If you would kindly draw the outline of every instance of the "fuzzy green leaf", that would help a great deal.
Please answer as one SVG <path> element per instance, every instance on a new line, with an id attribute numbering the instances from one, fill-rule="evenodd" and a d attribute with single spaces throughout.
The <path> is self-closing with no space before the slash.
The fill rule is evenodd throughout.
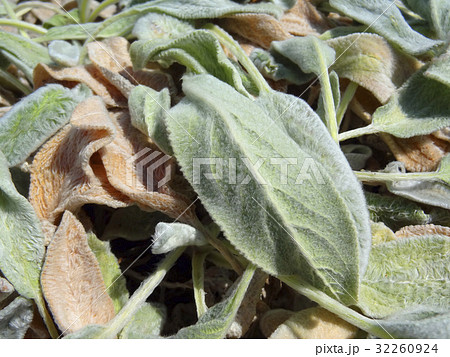
<path id="1" fill-rule="evenodd" d="M 165 118 L 167 115 L 170 108 L 170 96 L 169 92 L 166 88 L 159 92 L 158 92 L 151 88 L 141 85 L 134 87 L 131 92 L 128 100 L 132 125 L 146 135 L 166 154 L 172 156 L 173 152 L 171 148 L 165 123 Z"/>
<path id="2" fill-rule="evenodd" d="M 137 41 L 132 44 L 130 48 L 130 55 L 135 69 L 142 69 L 150 61 L 159 61 L 167 67 L 175 61 L 185 66 L 191 71 L 195 73 L 207 73 L 213 75 L 227 83 L 233 86 L 242 93 L 246 92 L 239 73 L 233 64 L 226 56 L 219 42 L 213 34 L 206 30 L 197 30 L 180 38 L 172 40 L 161 39 Z"/>
<path id="3" fill-rule="evenodd" d="M 196 29 L 189 23 L 165 14 L 155 13 L 150 13 L 138 19 L 133 29 L 132 34 L 140 40 L 148 40 L 158 38 L 172 39 L 184 36 L 188 33 Z"/>
<path id="4" fill-rule="evenodd" d="M 145 303 L 136 313 L 131 320 L 123 329 L 120 335 L 120 339 L 142 339 L 157 338 L 160 336 L 162 328 L 166 318 L 166 310 L 164 305 Z"/>
<path id="5" fill-rule="evenodd" d="M 404 198 L 396 196 L 387 196 L 369 192 L 365 192 L 366 198 L 371 220 L 377 222 L 382 222 L 389 226 L 391 229 L 396 230 L 404 226 L 411 225 L 419 225 L 431 223 L 432 217 L 428 214 L 426 214 L 420 206 L 413 202 Z"/>
<path id="6" fill-rule="evenodd" d="M 18 297 L 8 305 L 4 309 L 0 310 L 0 339 L 23 339 L 31 323 L 33 318 L 33 309 L 31 301 L 28 300 L 22 297 Z"/>
<path id="7" fill-rule="evenodd" d="M 40 280 L 40 273 L 45 250 L 44 243 L 44 236 L 41 230 L 39 221 L 30 203 L 21 195 L 17 191 L 11 179 L 6 160 L 0 151 L 0 230 L 2 233 L 0 237 L 0 268 L 5 277 L 11 282 L 16 290 L 22 295 L 31 299 L 41 297 Z"/>
<path id="8" fill-rule="evenodd" d="M 125 277 L 123 276 L 117 259 L 111 251 L 109 242 L 104 242 L 100 240 L 91 232 L 87 237 L 89 246 L 96 257 L 99 264 L 102 275 L 108 294 L 113 301 L 116 314 L 123 307 L 128 300 L 129 296 L 129 293 L 127 289 Z"/>
<path id="9" fill-rule="evenodd" d="M 14 166 L 24 161 L 33 152 L 58 130 L 69 121 L 72 112 L 78 103 L 85 99 L 90 93 L 85 87 L 79 86 L 72 90 L 67 89 L 60 85 L 55 84 L 51 84 L 37 90 L 23 99 L 12 107 L 0 120 L 0 149 L 8 160 L 10 166 Z"/>
<path id="10" fill-rule="evenodd" d="M 282 41 L 273 41 L 271 45 L 271 50 L 283 56 L 298 65 L 304 73 L 313 73 L 318 76 L 324 75 L 322 68 L 331 66 L 335 59 L 335 51 L 323 41 L 313 36 L 308 36 L 306 37 L 296 37 Z"/>
<path id="11" fill-rule="evenodd" d="M 428 235 L 399 239 L 374 246 L 371 251 L 367 270 L 362 282 L 360 300 L 359 305 L 365 314 L 372 317 L 383 318 L 405 309 L 409 309 L 422 306 L 423 307 L 446 310 L 450 309 L 450 241 L 448 237 L 437 235 Z"/>
<path id="12" fill-rule="evenodd" d="M 148 2 L 145 0 L 133 0 L 130 5 L 138 4 L 145 2 L 144 4 L 134 6 L 128 11 L 155 12 L 164 13 L 182 19 L 196 19 L 215 18 L 238 13 L 266 13 L 278 17 L 282 15 L 285 8 L 284 4 L 281 6 L 264 2 L 253 4 L 240 4 L 235 1 L 229 0 L 215 0 L 213 3 L 209 0 L 159 0 Z"/>
<path id="13" fill-rule="evenodd" d="M 426 173 L 427 176 L 431 176 L 433 180 L 421 180 L 419 176 L 418 179 L 402 180 L 392 180 L 385 183 L 389 191 L 397 195 L 419 202 L 447 209 L 450 209 L 450 154 L 447 154 L 441 161 L 439 168 L 436 172 Z M 394 164 L 392 167 L 384 169 L 394 173 L 402 172 L 401 168 Z"/>
<path id="14" fill-rule="evenodd" d="M 185 77 L 183 87 L 186 97 L 170 111 L 173 120 L 167 119 L 170 137 L 175 154 L 184 174 L 193 186 L 209 213 L 224 231 L 227 238 L 251 261 L 273 275 L 296 275 L 350 305 L 357 298 L 360 273 L 364 272 L 370 246 L 370 234 L 367 211 L 361 189 L 342 153 L 327 132 L 320 119 L 305 102 L 288 95 L 272 92 L 254 101 L 246 98 L 224 83 L 208 75 Z M 195 158 L 222 158 L 223 167 L 230 169 L 222 175 L 220 168 L 213 164 L 195 166 Z M 201 167 L 208 172 L 210 179 L 203 177 L 200 171 Z M 286 160 L 291 160 L 287 174 L 281 169 L 288 166 Z"/>
<path id="15" fill-rule="evenodd" d="M 450 46 L 445 53 L 438 57 L 434 59 L 431 64 L 424 73 L 424 76 L 435 80 L 447 85 L 450 88 Z"/>
<path id="16" fill-rule="evenodd" d="M 46 47 L 40 45 L 30 40 L 18 35 L 8 32 L 0 31 L 0 52 L 23 71 L 29 80 L 32 80 L 32 71 L 38 63 L 50 64 L 52 62 L 48 54 Z"/>
<path id="17" fill-rule="evenodd" d="M 152 244 L 152 254 L 162 254 L 167 253 L 177 248 L 185 246 L 202 246 L 208 244 L 206 238 L 202 233 L 189 225 L 175 222 L 176 223 L 165 223 L 161 222 L 156 226 L 153 243 Z"/>
<path id="18" fill-rule="evenodd" d="M 336 61 L 331 68 L 342 78 L 346 78 L 372 92 L 381 103 L 386 103 L 395 90 L 403 84 L 409 74 L 415 71 L 418 62 L 411 57 L 401 53 L 390 46 L 385 39 L 375 34 L 359 33 L 328 40 L 327 44 L 336 50 Z"/>
<path id="19" fill-rule="evenodd" d="M 371 30 L 381 35 L 407 53 L 415 55 L 422 54 L 443 43 L 442 41 L 433 40 L 428 38 L 413 30 L 405 20 L 393 1 L 389 0 L 375 0 L 371 1 L 359 0 L 330 0 L 330 5 L 344 14 L 370 27 Z"/>
<path id="20" fill-rule="evenodd" d="M 425 77 L 422 70 L 415 74 L 397 91 L 393 95 L 387 104 L 377 109 L 373 115 L 373 121 L 370 127 L 377 131 L 381 131 L 403 138 L 428 134 L 437 130 L 441 129 L 450 125 L 450 87 L 438 81 Z"/>
<path id="21" fill-rule="evenodd" d="M 69 67 L 77 65 L 79 60 L 80 52 L 80 48 L 76 44 L 74 45 L 68 42 L 60 40 L 56 40 L 49 43 L 48 48 L 49 55 L 51 59 L 60 65 Z"/>
<path id="22" fill-rule="evenodd" d="M 407 309 L 392 315 L 388 318 L 383 320 L 376 320 L 379 326 L 389 332 L 389 333 L 393 338 L 414 339 L 450 339 L 450 314 L 448 311 L 436 310 L 425 307 L 418 307 L 414 309 Z"/>
<path id="23" fill-rule="evenodd" d="M 223 301 L 213 306 L 205 313 L 201 316 L 196 324 L 179 330 L 178 333 L 172 338 L 183 339 L 219 339 L 224 338 L 234 320 L 243 299 L 254 274 L 256 267 L 250 264 L 245 271 L 237 283 L 230 289 L 229 296 Z"/>

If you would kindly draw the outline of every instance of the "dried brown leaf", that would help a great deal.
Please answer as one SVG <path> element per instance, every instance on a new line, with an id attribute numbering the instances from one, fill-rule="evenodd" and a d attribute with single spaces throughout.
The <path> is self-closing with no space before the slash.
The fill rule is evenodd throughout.
<path id="1" fill-rule="evenodd" d="M 334 314 L 320 307 L 313 307 L 295 313 L 279 326 L 270 337 L 272 339 L 346 339 L 355 338 L 358 331 L 358 328 L 343 320 Z"/>
<path id="2" fill-rule="evenodd" d="M 128 111 L 118 111 L 110 116 L 115 126 L 116 134 L 112 142 L 101 148 L 99 152 L 109 181 L 113 187 L 141 206 L 144 210 L 157 210 L 175 219 L 179 218 L 183 222 L 194 222 L 196 217 L 192 205 L 189 209 L 189 203 L 185 197 L 176 193 L 167 184 L 157 187 L 168 172 L 173 172 L 173 161 L 157 151 L 151 145 L 148 138 L 131 125 L 130 117 Z M 141 166 L 144 161 L 148 161 L 145 166 Z M 158 163 L 160 159 L 165 162 Z M 148 175 L 153 175 L 149 179 Z M 152 155 L 156 156 L 151 159 Z"/>
<path id="3" fill-rule="evenodd" d="M 398 231 L 395 234 L 397 238 L 407 238 L 415 236 L 428 235 L 442 235 L 446 236 L 450 238 L 450 227 L 443 226 L 430 224 L 425 225 L 419 225 L 407 226 L 402 228 Z"/>
<path id="4" fill-rule="evenodd" d="M 294 313 L 293 311 L 282 309 L 274 309 L 266 312 L 261 318 L 259 324 L 260 329 L 263 334 L 268 339 L 279 326 L 291 317 Z"/>
<path id="5" fill-rule="evenodd" d="M 93 65 L 80 66 L 64 68 L 53 67 L 40 63 L 34 68 L 33 76 L 34 88 L 36 89 L 43 86 L 48 83 L 58 83 L 70 88 L 71 88 L 80 83 L 86 84 L 92 91 L 103 99 L 106 105 L 113 107 L 127 107 L 127 100 L 117 88 L 109 83 L 98 69 Z"/>
<path id="6" fill-rule="evenodd" d="M 52 241 L 49 246 L 42 272 L 41 282 L 44 295 L 55 320 L 59 328 L 65 334 L 74 332 L 90 324 L 105 324 L 113 318 L 115 314 L 113 302 L 107 293 L 98 262 L 89 247 L 86 233 L 82 225 L 72 213 L 66 211 Z"/>
<path id="7" fill-rule="evenodd" d="M 51 237 L 53 226 L 64 211 L 68 210 L 74 212 L 83 205 L 89 203 L 101 204 L 116 208 L 125 206 L 130 203 L 127 197 L 118 192 L 111 186 L 106 178 L 106 174 L 98 155 L 94 155 L 99 149 L 112 141 L 115 134 L 115 129 L 100 97 L 90 97 L 78 105 L 73 112 L 70 122 L 41 148 L 34 158 L 31 169 L 30 200 L 38 216 L 43 222 L 43 227 L 47 237 Z"/>
<path id="8" fill-rule="evenodd" d="M 280 21 L 284 30 L 293 35 L 297 36 L 318 35 L 324 32 L 330 28 L 330 26 L 327 20 L 315 7 L 309 0 L 299 1 L 289 10 L 283 15 Z"/>
<path id="9" fill-rule="evenodd" d="M 252 42 L 268 50 L 272 41 L 281 41 L 292 37 L 283 27 L 281 23 L 275 17 L 265 14 L 256 14 L 248 13 L 246 14 L 236 14 L 220 20 L 218 23 L 228 31 L 235 33 Z"/>
<path id="10" fill-rule="evenodd" d="M 114 86 L 127 98 L 130 91 L 135 85 L 140 84 L 148 86 L 158 91 L 166 87 L 172 88 L 172 93 L 175 87 L 171 76 L 156 69 L 146 69 L 134 71 L 132 67 L 132 62 L 129 53 L 129 43 L 124 37 L 112 37 L 99 42 L 92 42 L 87 45 L 88 53 L 90 59 L 107 81 Z"/>

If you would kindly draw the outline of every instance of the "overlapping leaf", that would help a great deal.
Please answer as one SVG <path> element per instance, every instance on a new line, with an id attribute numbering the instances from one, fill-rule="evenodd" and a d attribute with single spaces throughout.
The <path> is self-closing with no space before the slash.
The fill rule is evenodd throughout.
<path id="1" fill-rule="evenodd" d="M 436 234 L 405 238 L 373 246 L 370 256 L 368 268 L 362 282 L 360 306 L 365 313 L 374 317 L 386 317 L 402 310 L 423 307 L 431 310 L 435 309 L 444 311 L 450 309 L 450 281 L 448 268 L 450 263 L 450 242 L 448 237 Z"/>
<path id="2" fill-rule="evenodd" d="M 208 211 L 225 232 L 226 236 L 245 256 L 268 272 L 275 275 L 296 275 L 347 303 L 354 303 L 358 293 L 359 274 L 364 271 L 370 243 L 367 211 L 359 185 L 351 173 L 345 158 L 335 145 L 320 120 L 304 102 L 278 93 L 271 93 L 255 103 L 239 94 L 227 85 L 209 76 L 185 77 L 183 89 L 187 98 L 171 110 L 171 115 L 177 120 L 168 121 L 171 143 L 185 175 L 194 187 Z M 195 172 L 191 161 L 197 157 L 222 157 L 227 163 L 229 159 L 245 157 L 250 163 L 228 168 L 237 171 L 232 173 L 234 180 L 228 183 L 228 173 L 222 176 L 210 163 L 213 176 L 200 182 L 201 172 Z M 270 159 L 284 161 L 288 158 L 295 158 L 299 164 L 290 166 L 288 175 L 282 173 L 279 165 L 270 165 Z M 307 175 L 300 167 L 309 161 L 311 172 Z M 270 135 L 263 131 L 270 126 Z M 199 141 L 199 145 L 194 144 L 192 137 Z M 185 135 L 185 129 L 189 130 L 190 136 Z M 258 164 L 260 158 L 267 162 Z M 318 227 L 317 220 L 323 223 Z M 327 172 L 334 172 L 332 177 Z"/>
<path id="3" fill-rule="evenodd" d="M 339 11 L 352 18 L 370 27 L 371 29 L 399 47 L 406 52 L 414 55 L 418 55 L 426 52 L 437 46 L 442 44 L 442 41 L 434 40 L 428 38 L 413 30 L 404 19 L 400 11 L 396 6 L 394 2 L 387 0 L 368 1 L 360 0 L 330 0 L 330 5 Z"/>
<path id="4" fill-rule="evenodd" d="M 8 305 L 4 309 L 0 310 L 0 339 L 19 339 L 23 338 L 31 323 L 33 318 L 33 310 L 32 303 L 28 300 L 22 297 L 18 297 Z"/>

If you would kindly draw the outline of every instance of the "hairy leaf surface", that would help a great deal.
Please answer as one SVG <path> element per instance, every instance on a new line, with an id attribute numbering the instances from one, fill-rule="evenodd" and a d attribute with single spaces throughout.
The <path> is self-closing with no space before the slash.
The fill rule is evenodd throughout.
<path id="1" fill-rule="evenodd" d="M 213 34 L 206 30 L 196 30 L 182 37 L 172 40 L 160 39 L 135 41 L 130 48 L 130 55 L 135 69 L 141 69 L 150 61 L 160 61 L 167 66 L 175 62 L 177 62 L 187 67 L 193 72 L 198 74 L 207 73 L 213 75 L 236 88 L 241 92 L 245 93 L 241 78 L 236 68 L 225 54 L 219 42 Z"/>
<path id="2" fill-rule="evenodd" d="M 163 254 L 171 251 L 177 248 L 185 246 L 202 246 L 208 244 L 204 235 L 196 229 L 186 224 L 180 223 L 165 223 L 161 222 L 156 226 L 153 243 L 152 244 L 152 254 Z"/>
<path id="3" fill-rule="evenodd" d="M 109 242 L 105 242 L 98 239 L 93 233 L 89 233 L 87 236 L 88 243 L 98 262 L 104 283 L 106 287 L 108 295 L 110 296 L 114 304 L 114 308 L 116 313 L 123 307 L 128 300 L 129 296 L 129 293 L 127 289 L 125 277 L 123 276 L 117 259 L 111 250 Z"/>
<path id="4" fill-rule="evenodd" d="M 429 134 L 435 131 L 446 127 L 450 125 L 450 86 L 425 76 L 424 77 L 423 70 L 415 74 L 397 91 L 393 95 L 387 104 L 377 109 L 373 115 L 373 122 L 371 126 L 378 131 L 386 132 L 397 137 L 406 138 L 414 136 Z"/>
<path id="5" fill-rule="evenodd" d="M 19 194 L 14 186 L 8 169 L 7 162 L 2 153 L 0 152 L 0 262 L 0 268 L 5 277 L 11 282 L 16 290 L 22 295 L 27 298 L 40 300 L 41 296 L 39 280 L 42 262 L 44 255 L 44 236 L 41 229 L 39 221 L 32 207 L 25 197 Z"/>
<path id="6" fill-rule="evenodd" d="M 125 326 L 120 334 L 120 339 L 141 339 L 158 338 L 165 322 L 167 312 L 164 305 L 161 305 L 153 303 L 146 303 L 140 307 L 140 308 L 133 317 L 131 321 Z"/>
<path id="7" fill-rule="evenodd" d="M 359 305 L 365 314 L 372 317 L 383 318 L 402 310 L 421 306 L 435 309 L 448 310 L 450 306 L 450 241 L 448 237 L 435 234 L 399 239 L 374 246 L 371 251 L 368 268 L 362 282 L 360 300 Z"/>
<path id="8" fill-rule="evenodd" d="M 330 294 L 347 303 L 353 303 L 357 297 L 360 272 L 364 272 L 370 245 L 370 237 L 367 211 L 361 189 L 342 154 L 315 113 L 304 102 L 287 95 L 273 92 L 255 102 L 245 98 L 227 85 L 210 76 L 185 77 L 183 88 L 187 98 L 171 110 L 171 114 L 176 120 L 168 122 L 170 137 L 175 154 L 185 174 L 211 215 L 224 231 L 226 236 L 248 259 L 273 275 L 298 275 L 315 286 L 325 289 Z M 193 158 L 223 158 L 224 167 L 230 169 L 223 174 L 215 164 L 193 166 Z M 287 172 L 282 170 L 282 163 L 286 167 L 290 163 Z M 201 167 L 208 176 L 207 180 L 200 171 Z M 197 146 L 191 137 L 199 141 Z"/>
<path id="9" fill-rule="evenodd" d="M 60 85 L 50 84 L 37 90 L 23 99 L 9 110 L 0 120 L 0 149 L 8 160 L 10 166 L 14 166 L 21 163 L 32 153 L 68 122 L 73 111 L 77 104 L 83 100 L 89 95 L 89 91 L 80 87 L 70 90 Z"/>
<path id="10" fill-rule="evenodd" d="M 10 303 L 10 304 L 0 311 L 0 339 L 21 339 L 23 338 L 31 323 L 33 318 L 33 309 L 31 301 L 28 300 L 22 297 L 18 297 Z"/>
<path id="11" fill-rule="evenodd" d="M 372 1 L 356 0 L 330 0 L 330 5 L 346 15 L 370 27 L 370 29 L 381 35 L 391 42 L 395 44 L 404 51 L 410 54 L 417 55 L 424 53 L 436 46 L 442 44 L 442 41 L 433 40 L 428 38 L 413 30 L 404 19 L 399 9 L 396 7 L 395 2 L 388 0 L 376 0 Z"/>

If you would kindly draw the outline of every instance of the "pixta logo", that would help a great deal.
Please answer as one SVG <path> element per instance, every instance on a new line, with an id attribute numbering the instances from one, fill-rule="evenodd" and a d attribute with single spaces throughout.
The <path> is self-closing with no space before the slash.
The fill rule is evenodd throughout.
<path id="1" fill-rule="evenodd" d="M 144 148 L 128 159 L 126 161 L 127 184 L 133 187 L 143 185 L 150 191 L 155 191 L 167 183 L 171 180 L 171 165 L 166 164 L 172 157 L 161 152 L 153 150 L 149 148 Z"/>

